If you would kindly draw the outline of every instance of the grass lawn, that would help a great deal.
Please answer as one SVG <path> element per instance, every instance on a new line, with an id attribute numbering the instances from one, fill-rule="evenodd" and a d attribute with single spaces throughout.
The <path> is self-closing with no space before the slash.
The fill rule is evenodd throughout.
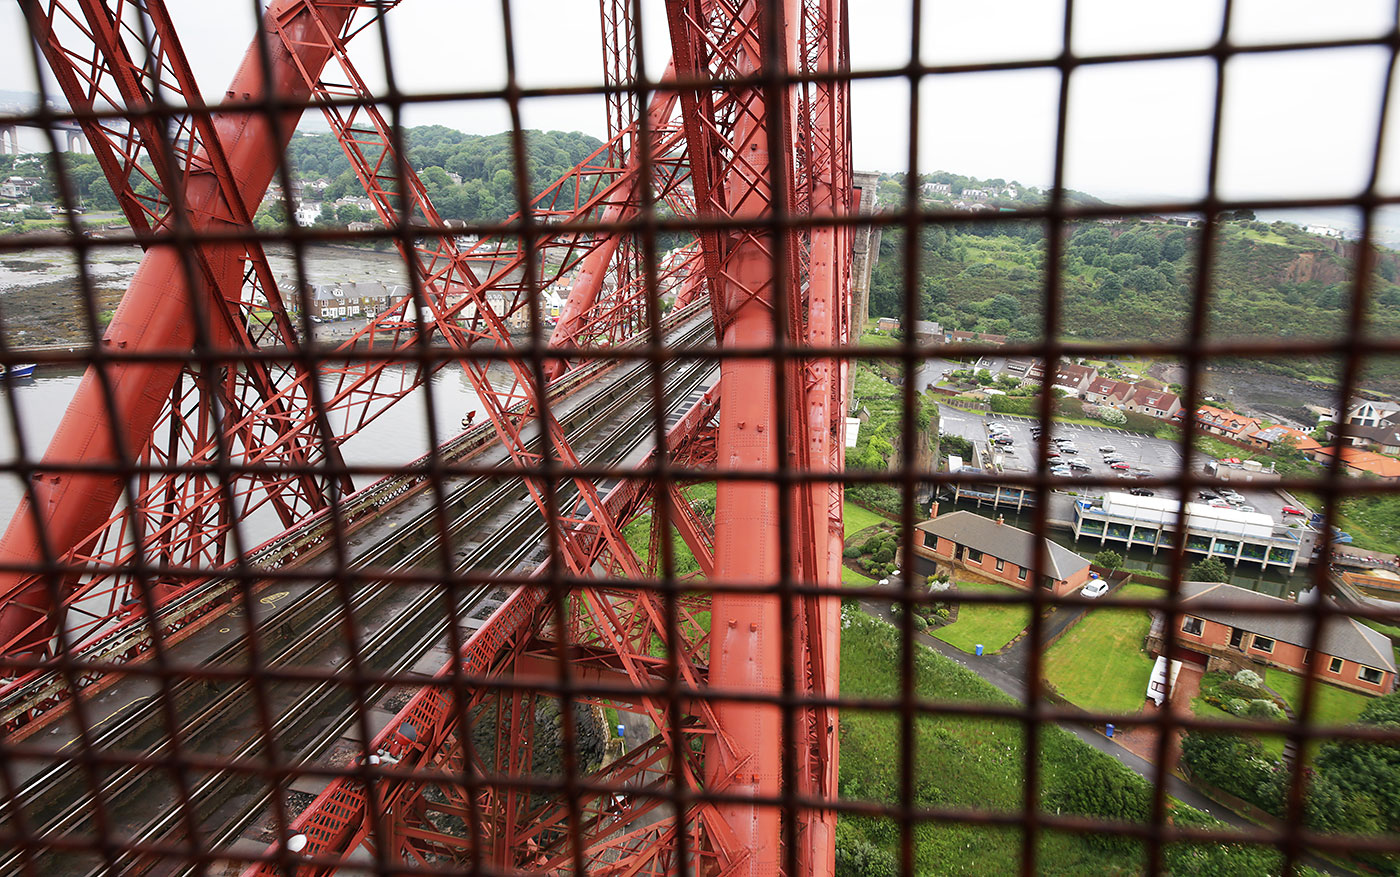
<path id="1" fill-rule="evenodd" d="M 1029 622 L 1030 608 L 1023 604 L 1003 605 L 966 603 L 960 607 L 957 621 L 933 631 L 933 636 L 967 653 L 974 653 L 976 644 L 982 644 L 986 652 L 997 652 L 1025 629 Z M 963 593 L 970 592 L 1015 595 L 1023 592 L 1008 585 L 967 582 L 958 582 L 957 587 Z"/>
<path id="2" fill-rule="evenodd" d="M 891 524 L 896 523 L 885 516 L 849 502 L 844 502 L 843 509 L 844 536 L 848 540 L 852 534 L 864 529 L 881 524 Z"/>
<path id="3" fill-rule="evenodd" d="M 877 584 L 876 580 L 872 579 L 853 570 L 844 566 L 842 568 L 842 582 L 844 585 L 857 587 L 867 587 Z"/>
<path id="4" fill-rule="evenodd" d="M 1145 702 L 1146 689 L 1154 662 L 1142 649 L 1150 624 L 1149 612 L 1142 609 L 1093 608 L 1080 622 L 1049 649 L 1045 656 L 1045 678 L 1063 696 L 1076 705 L 1089 710 L 1136 714 Z M 1162 596 L 1159 589 L 1136 583 L 1123 587 L 1116 595 L 1132 598 L 1152 598 Z"/>
<path id="5" fill-rule="evenodd" d="M 839 790 L 843 799 L 896 805 L 905 768 L 900 752 L 910 751 L 915 806 L 921 808 L 961 808 L 983 813 L 1016 813 L 1022 808 L 1024 735 L 1020 724 L 970 715 L 917 715 L 911 739 L 903 741 L 897 712 L 844 709 L 840 713 L 841 756 Z M 1018 827 L 924 822 L 914 828 L 914 874 L 979 876 L 1019 873 L 1022 835 Z M 900 638 L 896 628 L 851 606 L 842 612 L 841 695 L 894 703 L 900 694 Z M 1040 779 L 1046 810 L 1058 811 L 1063 795 L 1083 785 L 1085 775 L 1119 775 L 1135 794 L 1146 794 L 1147 784 L 1111 757 L 1092 748 L 1059 727 L 1047 726 L 1040 733 Z M 1066 832 L 1042 831 L 1037 841 L 1038 874 L 1066 877 L 1139 874 L 1147 870 L 1144 858 L 1130 850 L 1103 850 L 1089 837 Z M 920 645 L 913 656 L 915 695 L 925 703 L 1012 704 L 1012 700 L 976 675 Z M 837 829 L 837 850 L 863 850 L 874 857 L 865 873 L 895 873 L 901 833 L 893 820 L 841 813 Z M 1209 845 L 1194 854 L 1196 868 L 1185 868 L 1185 850 L 1168 849 L 1166 865 L 1175 873 L 1197 875 L 1257 873 L 1235 859 L 1238 851 Z M 1191 825 L 1219 824 L 1179 803 L 1174 811 Z"/>
<path id="6" fill-rule="evenodd" d="M 1343 725 L 1353 723 L 1374 698 L 1321 682 L 1315 686 L 1313 717 L 1314 723 L 1325 725 Z M 1300 708 L 1304 681 L 1303 677 L 1270 667 L 1265 674 L 1265 684 L 1284 698 L 1297 712 Z"/>

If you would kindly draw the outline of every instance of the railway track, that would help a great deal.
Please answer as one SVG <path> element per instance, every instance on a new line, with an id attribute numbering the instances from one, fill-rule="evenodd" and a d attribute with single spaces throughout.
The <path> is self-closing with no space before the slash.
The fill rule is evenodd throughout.
<path id="1" fill-rule="evenodd" d="M 205 848 L 226 848 L 268 807 L 271 792 L 263 777 L 245 772 L 186 773 L 182 784 L 163 769 L 134 764 L 109 770 L 101 781 L 101 800 L 120 806 L 120 814 L 109 814 L 125 844 L 174 844 L 194 830 Z M 108 716 L 93 735 L 94 748 L 110 753 L 127 753 L 145 763 L 190 753 L 255 764 L 265 747 L 253 690 L 245 683 L 184 680 L 171 685 L 170 698 L 180 719 L 179 752 L 175 751 L 156 684 Z M 443 501 L 455 570 L 516 570 L 545 544 L 543 522 L 519 479 L 478 476 L 453 485 Z M 356 650 L 362 669 L 378 673 L 433 672 L 446 660 L 448 610 L 441 589 L 363 580 L 349 597 L 363 636 Z M 255 621 L 261 634 L 264 664 L 270 668 L 333 666 L 348 661 L 339 593 L 322 580 L 277 595 Z M 336 757 L 353 744 L 357 715 L 355 692 L 344 686 L 276 682 L 263 685 L 281 755 L 303 764 Z M 649 369 L 640 365 L 618 379 L 601 408 L 587 407 L 581 423 L 569 424 L 578 451 L 586 464 L 622 460 L 654 435 Z M 28 777 L 13 797 L 24 809 L 29 830 L 43 836 L 93 836 L 95 814 L 89 779 L 76 761 L 59 759 Z M 395 571 L 434 565 L 442 550 L 436 503 L 355 558 L 355 568 Z M 37 870 L 44 874 L 183 873 L 173 859 L 114 852 L 110 859 L 54 851 L 43 857 Z M 675 363 L 667 376 L 666 399 L 670 407 L 689 402 L 705 390 L 715 368 L 710 362 Z M 456 618 L 478 624 L 510 594 L 505 588 L 482 586 L 460 596 Z M 244 666 L 250 657 L 240 635 L 208 654 L 205 666 Z M 0 873 L 24 873 L 26 861 L 15 851 L 0 855 Z M 391 694 L 386 688 L 361 693 L 372 709 Z M 558 496 L 562 508 L 578 502 L 570 486 Z M 699 335 L 686 328 L 676 342 L 691 342 Z M 187 796 L 193 807 L 179 805 Z"/>

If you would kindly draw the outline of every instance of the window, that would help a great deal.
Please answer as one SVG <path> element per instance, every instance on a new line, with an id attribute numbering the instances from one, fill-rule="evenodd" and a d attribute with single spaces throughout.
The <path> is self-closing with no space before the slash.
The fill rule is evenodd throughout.
<path id="1" fill-rule="evenodd" d="M 1271 653 L 1276 642 L 1272 639 L 1256 634 L 1253 639 L 1252 646 L 1256 650 L 1267 653 Z"/>
<path id="2" fill-rule="evenodd" d="M 1313 656 L 1312 650 L 1305 650 L 1303 657 L 1302 662 L 1304 666 L 1310 665 Z"/>
<path id="3" fill-rule="evenodd" d="M 1329 663 L 1329 671 L 1333 673 L 1341 673 L 1344 663 L 1343 659 L 1334 656 Z"/>
<path id="4" fill-rule="evenodd" d="M 1028 573 L 1026 569 L 1018 566 L 1017 571 L 1017 578 L 1022 581 L 1025 581 Z"/>
<path id="5" fill-rule="evenodd" d="M 1199 618 L 1187 616 L 1184 620 L 1181 627 L 1182 632 L 1195 636 L 1201 636 L 1203 629 L 1203 620 Z"/>
<path id="6" fill-rule="evenodd" d="M 975 549 L 969 548 L 967 554 L 969 563 L 980 563 L 983 559 L 983 552 Z"/>
<path id="7" fill-rule="evenodd" d="M 1382 681 L 1383 675 L 1381 671 L 1372 667 L 1361 666 L 1358 673 L 1358 677 L 1363 681 L 1372 684 L 1378 684 Z"/>
<path id="8" fill-rule="evenodd" d="M 997 571 L 1004 571 L 1005 562 L 1001 559 L 997 559 L 995 567 Z"/>

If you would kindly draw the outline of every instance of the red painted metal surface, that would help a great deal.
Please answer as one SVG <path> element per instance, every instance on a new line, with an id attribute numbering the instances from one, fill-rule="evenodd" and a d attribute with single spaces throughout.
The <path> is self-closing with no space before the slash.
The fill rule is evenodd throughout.
<path id="1" fill-rule="evenodd" d="M 237 517 L 268 505 L 287 521 L 324 512 L 336 485 L 296 469 L 339 464 L 337 446 L 432 375 L 423 368 L 394 383 L 381 359 L 353 363 L 354 349 L 388 350 L 407 358 L 434 339 L 462 352 L 482 343 L 507 357 L 514 385 L 497 387 L 478 358 L 461 363 L 515 466 L 532 470 L 546 460 L 526 442 L 530 429 L 548 433 L 551 461 L 567 474 L 580 464 L 507 326 L 543 289 L 568 283 L 570 295 L 551 340 L 573 360 L 647 332 L 655 300 L 674 295 L 677 307 L 708 294 L 717 336 L 728 351 L 839 344 L 849 338 L 849 231 L 775 231 L 773 220 L 788 215 L 838 216 L 850 210 L 849 138 L 844 83 L 702 84 L 700 79 L 844 70 L 842 11 L 834 0 L 772 4 L 667 0 L 676 87 L 654 93 L 643 139 L 632 95 L 609 95 L 609 142 L 528 205 L 539 234 L 527 244 L 513 236 L 457 247 L 346 51 L 360 3 L 283 0 L 264 17 L 273 80 L 263 82 L 255 46 L 228 92 L 230 101 L 317 100 L 384 226 L 399 227 L 406 215 L 426 231 L 399 249 L 414 275 L 412 289 L 337 351 L 352 359 L 344 368 L 217 370 L 218 360 L 280 346 L 297 359 L 299 335 L 257 243 L 234 240 L 172 246 L 169 235 L 246 229 L 298 117 L 190 112 L 174 138 L 147 112 L 157 100 L 133 61 L 128 12 L 142 17 L 159 37 L 161 87 L 197 104 L 197 91 L 163 2 L 25 1 L 32 27 L 70 103 L 91 111 L 107 100 L 138 115 L 131 128 L 90 120 L 84 127 L 133 227 L 148 237 L 149 252 L 103 343 L 115 353 L 202 352 L 207 363 L 104 363 L 90 371 L 46 460 L 149 467 L 125 511 L 116 509 L 121 482 L 108 474 L 65 474 L 37 479 L 41 514 L 22 508 L 0 548 L 0 558 L 22 565 L 41 561 L 40 534 L 60 563 L 79 570 L 54 594 L 37 576 L 0 578 L 0 650 L 46 653 L 56 619 L 97 596 L 108 604 L 76 629 L 80 646 L 131 614 L 133 593 L 148 616 L 193 583 L 191 574 L 227 565 Z M 833 599 L 704 589 L 705 580 L 759 587 L 840 581 L 841 487 L 812 481 L 782 493 L 774 481 L 720 480 L 713 521 L 675 486 L 629 476 L 604 492 L 583 475 L 568 475 L 583 501 L 562 513 L 539 478 L 522 475 L 530 496 L 554 529 L 565 572 L 597 582 L 572 588 L 565 619 L 539 587 L 520 588 L 469 640 L 439 681 L 461 670 L 480 684 L 459 704 L 442 685 L 424 689 L 366 750 L 386 756 L 369 787 L 357 778 L 333 782 L 295 824 L 309 839 L 307 873 L 329 871 L 359 848 L 405 863 L 447 860 L 553 873 L 579 860 L 608 862 L 616 873 L 672 874 L 683 857 L 699 873 L 778 874 L 789 854 L 802 873 L 832 873 L 834 814 L 813 808 L 785 826 L 778 809 L 741 800 L 781 794 L 787 758 L 800 793 L 835 798 L 835 710 L 799 709 L 793 740 L 776 704 L 673 700 L 663 687 L 673 671 L 682 690 L 727 689 L 779 696 L 787 667 L 797 694 L 834 694 L 839 608 Z M 841 469 L 842 367 L 828 358 L 724 358 L 720 384 L 668 430 L 666 451 L 676 464 L 725 472 Z M 616 690 L 578 699 L 646 716 L 657 735 L 582 779 L 587 793 L 528 787 L 541 693 L 565 678 Z M 645 265 L 635 231 L 576 234 L 579 221 L 625 224 L 640 217 L 646 194 L 678 215 L 733 225 L 698 230 L 696 243 Z M 693 589 L 668 600 L 655 588 L 628 586 L 656 575 L 661 509 L 698 560 Z M 627 86 L 638 69 L 628 3 L 602 0 L 607 84 Z M 680 819 L 657 818 L 674 782 L 732 800 L 693 801 Z M 650 512 L 654 547 L 645 569 L 621 535 L 624 524 Z M 143 559 L 171 572 L 171 585 L 143 587 L 129 567 Z M 459 722 L 484 710 L 496 720 L 484 749 Z M 248 469 L 241 482 L 214 478 L 214 465 L 231 460 Z M 472 833 L 445 832 L 430 814 L 463 821 Z M 568 369 L 562 358 L 545 361 L 550 377 Z M 449 779 L 425 784 L 423 770 Z"/>

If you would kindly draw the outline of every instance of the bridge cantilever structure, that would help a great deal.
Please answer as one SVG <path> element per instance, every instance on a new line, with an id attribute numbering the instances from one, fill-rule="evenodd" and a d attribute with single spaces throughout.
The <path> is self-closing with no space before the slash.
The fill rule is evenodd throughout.
<path id="1" fill-rule="evenodd" d="M 472 636 L 447 636 L 453 654 L 438 674 L 380 733 L 357 767 L 331 783 L 288 830 L 307 830 L 309 863 L 331 868 L 363 847 L 387 867 L 448 860 L 547 872 L 587 863 L 630 873 L 832 873 L 835 815 L 825 808 L 784 809 L 783 797 L 834 800 L 837 761 L 834 716 L 839 605 L 798 585 L 840 587 L 841 485 L 802 476 L 842 470 L 843 368 L 828 351 L 850 339 L 850 230 L 832 220 L 853 213 L 847 100 L 844 4 L 836 0 L 775 3 L 667 0 L 672 62 L 664 81 L 642 90 L 630 3 L 601 0 L 610 140 L 479 243 L 459 249 L 350 56 L 350 41 L 398 3 L 280 0 L 266 8 L 261 31 L 220 106 L 205 106 L 164 0 L 20 0 L 35 39 L 146 253 L 0 550 L 0 653 L 40 670 L 98 649 L 105 668 L 46 687 L 43 702 L 7 710 L 7 722 L 27 735 L 78 705 L 74 690 L 151 657 L 165 665 L 169 644 L 194 630 L 189 597 L 220 573 L 247 577 L 239 520 L 273 514 L 287 528 L 308 518 L 327 521 L 337 568 L 356 495 L 340 446 L 450 363 L 460 363 L 510 460 L 499 472 L 524 484 L 556 551 Z M 250 217 L 272 183 L 303 108 L 321 109 L 410 275 L 410 290 L 345 344 L 330 350 L 312 343 L 301 290 L 279 290 Z M 664 300 L 680 308 L 705 298 L 719 343 L 719 385 L 667 425 L 664 451 L 600 477 L 572 450 L 570 431 L 554 416 L 544 382 L 658 334 Z M 532 776 L 545 702 L 562 703 L 565 729 L 575 702 L 637 713 L 657 732 L 652 739 L 584 774 L 565 740 L 565 774 L 546 781 Z M 524 313 L 539 339 L 538 291 L 577 271 L 546 356 L 533 343 L 519 350 L 505 322 Z M 696 224 L 695 242 L 664 260 L 647 251 L 657 204 Z M 661 556 L 672 526 L 697 559 L 702 575 L 680 582 Z M 718 480 L 714 516 L 695 510 L 674 474 Z M 652 550 L 639 560 L 622 527 L 650 513 Z M 256 870 L 286 866 L 289 849 L 276 844 Z M 664 362 L 668 353 L 644 340 L 635 356 Z M 197 602 L 212 619 L 229 608 L 228 600 Z M 493 359 L 511 367 L 507 383 L 487 371 Z M 145 629 L 116 650 L 114 630 Z M 31 676 L 0 692 L 14 697 Z"/>

